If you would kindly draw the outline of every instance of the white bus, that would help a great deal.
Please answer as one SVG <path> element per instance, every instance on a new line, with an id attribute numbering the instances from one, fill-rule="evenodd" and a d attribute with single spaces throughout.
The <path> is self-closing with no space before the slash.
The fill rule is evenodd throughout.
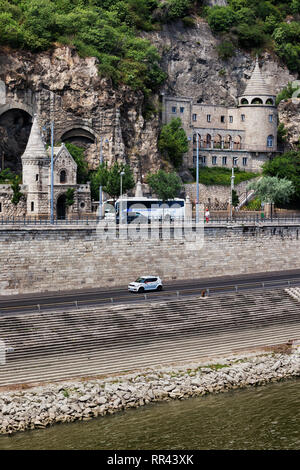
<path id="1" fill-rule="evenodd" d="M 135 219 L 139 218 L 139 220 L 146 222 L 153 220 L 177 220 L 184 219 L 185 213 L 185 200 L 177 198 L 171 200 L 163 201 L 159 199 L 142 197 L 124 197 L 117 200 L 115 204 L 115 214 L 117 223 L 120 223 L 120 212 L 122 223 L 129 223 Z M 105 218 L 111 218 L 111 211 L 105 209 Z M 106 202 L 111 204 L 111 200 Z"/>

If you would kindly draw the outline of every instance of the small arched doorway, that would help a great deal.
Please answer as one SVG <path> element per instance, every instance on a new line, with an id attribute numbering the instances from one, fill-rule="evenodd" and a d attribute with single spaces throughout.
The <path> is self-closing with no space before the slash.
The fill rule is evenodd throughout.
<path id="1" fill-rule="evenodd" d="M 57 218 L 62 220 L 66 218 L 66 196 L 67 195 L 63 194 L 59 196 L 57 200 Z"/>

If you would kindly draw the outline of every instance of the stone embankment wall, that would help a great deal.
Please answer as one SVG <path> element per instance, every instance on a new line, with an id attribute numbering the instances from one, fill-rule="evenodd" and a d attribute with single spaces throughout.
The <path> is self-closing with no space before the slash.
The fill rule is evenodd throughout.
<path id="1" fill-rule="evenodd" d="M 189 244 L 182 239 L 170 240 L 136 240 L 102 239 L 107 236 L 94 229 L 81 229 L 77 228 L 61 229 L 57 228 L 50 230 L 46 228 L 29 229 L 23 228 L 11 230 L 0 227 L 0 295 L 99 287 L 119 285 L 125 285 L 131 280 L 146 272 L 160 275 L 164 280 L 201 278 L 216 276 L 294 269 L 300 268 L 300 260 L 299 256 L 300 242 L 297 229 L 290 231 L 275 227 L 276 235 L 273 227 L 266 229 L 261 228 L 254 232 L 255 228 L 240 227 L 235 230 L 213 228 L 205 230 L 204 242 L 201 248 L 190 250 Z"/>
<path id="2" fill-rule="evenodd" d="M 300 369 L 300 354 L 297 350 L 289 354 L 279 354 L 245 357 L 240 357 L 218 360 L 218 364 L 189 364 L 185 366 L 147 370 L 126 376 L 114 377 L 110 379 L 101 379 L 47 385 L 27 390 L 2 393 L 0 397 L 0 434 L 9 434 L 27 429 L 42 428 L 56 423 L 90 419 L 130 408 L 136 408 L 152 402 L 200 396 L 210 393 L 242 388 L 253 385 L 260 385 L 281 380 L 285 378 L 299 377 Z"/>

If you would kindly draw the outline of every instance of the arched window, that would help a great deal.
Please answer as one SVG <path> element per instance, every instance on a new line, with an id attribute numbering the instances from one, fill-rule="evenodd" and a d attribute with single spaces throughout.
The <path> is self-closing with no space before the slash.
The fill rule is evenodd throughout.
<path id="1" fill-rule="evenodd" d="M 247 99 L 246 98 L 242 98 L 244 99 L 241 99 L 241 104 L 244 105 L 248 105 L 249 103 Z"/>
<path id="2" fill-rule="evenodd" d="M 269 105 L 274 105 L 274 103 L 272 99 L 270 98 L 266 100 L 266 104 Z"/>
<path id="3" fill-rule="evenodd" d="M 240 137 L 239 135 L 234 138 L 233 148 L 236 150 L 242 149 L 241 148 L 241 144 L 242 140 L 241 135 Z"/>
<path id="4" fill-rule="evenodd" d="M 251 102 L 251 104 L 263 104 L 263 102 L 261 98 L 254 98 Z"/>
<path id="5" fill-rule="evenodd" d="M 273 135 L 269 135 L 267 139 L 267 146 L 268 148 L 273 147 L 274 137 Z"/>
<path id="6" fill-rule="evenodd" d="M 214 138 L 213 147 L 219 149 L 221 148 L 221 139 L 222 141 L 221 135 L 218 134 L 214 136 Z"/>
<path id="7" fill-rule="evenodd" d="M 66 183 L 66 172 L 65 170 L 61 170 L 60 175 L 60 183 Z"/>

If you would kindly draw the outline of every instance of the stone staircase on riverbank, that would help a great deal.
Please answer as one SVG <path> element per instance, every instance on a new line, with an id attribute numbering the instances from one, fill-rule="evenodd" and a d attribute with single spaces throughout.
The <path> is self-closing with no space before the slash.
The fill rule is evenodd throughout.
<path id="1" fill-rule="evenodd" d="M 300 338 L 300 305 L 296 299 L 283 289 L 256 293 L 251 292 L 204 298 L 194 298 L 157 303 L 145 302 L 144 303 L 90 308 L 65 312 L 50 312 L 21 315 L 11 315 L 0 318 L 0 337 L 10 352 L 6 352 L 6 364 L 0 366 L 0 386 L 5 385 L 64 379 L 79 376 L 108 374 L 159 365 L 194 360 L 205 357 L 232 353 L 246 349 L 284 343 L 292 339 Z"/>

